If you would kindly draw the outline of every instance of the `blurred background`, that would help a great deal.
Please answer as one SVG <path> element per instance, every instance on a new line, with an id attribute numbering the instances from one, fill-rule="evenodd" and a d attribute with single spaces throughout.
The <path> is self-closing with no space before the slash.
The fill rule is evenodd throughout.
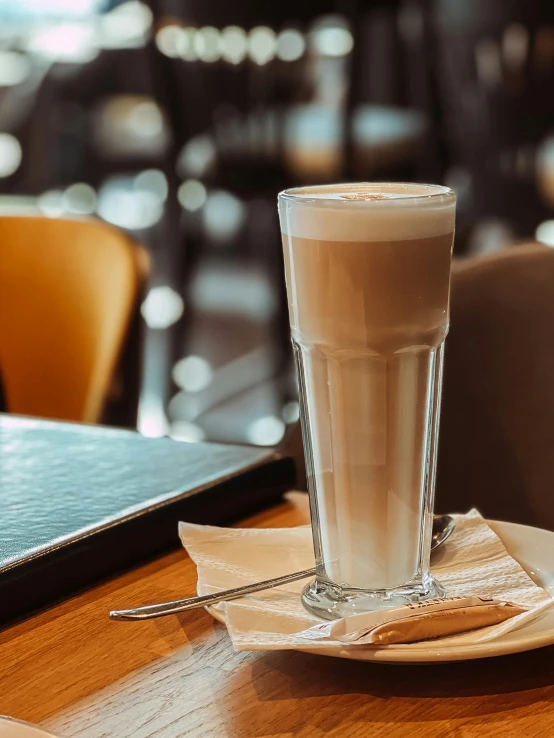
<path id="1" fill-rule="evenodd" d="M 0 249 L 27 218 L 99 220 L 108 225 L 94 236 L 98 242 L 117 228 L 144 256 L 125 315 L 106 310 L 106 325 L 120 321 L 124 329 L 110 347 L 118 368 L 105 372 L 96 412 L 56 411 L 56 392 L 64 393 L 40 367 L 49 350 L 37 348 L 29 359 L 33 383 L 53 398 L 51 416 L 135 427 L 144 435 L 276 446 L 298 418 L 297 389 L 291 360 L 275 194 L 286 186 L 349 180 L 443 182 L 458 192 L 457 253 L 459 257 L 513 248 L 533 240 L 554 247 L 554 4 L 535 0 L 320 0 L 316 2 L 219 0 L 0 0 L 0 216 Z M 79 279 L 92 281 L 91 269 L 64 273 L 66 253 L 58 244 L 79 234 L 55 235 L 49 265 L 53 279 L 72 281 L 75 304 L 80 300 Z M 94 288 L 109 307 L 121 291 L 108 251 Z M 17 406 L 0 332 L 0 365 L 7 411 L 41 415 L 40 408 Z M 81 369 L 77 366 L 59 370 L 67 384 Z M 17 273 L 24 276 L 13 300 L 25 291 L 27 262 Z M 58 332 L 57 338 L 72 352 L 72 335 Z M 64 297 L 64 309 L 70 314 L 76 307 Z M 37 250 L 41 240 L 40 229 L 32 237 Z M 0 309 L 10 312 L 0 293 Z M 90 264 L 98 259 L 92 243 Z M 25 345 L 41 343 L 28 336 Z"/>

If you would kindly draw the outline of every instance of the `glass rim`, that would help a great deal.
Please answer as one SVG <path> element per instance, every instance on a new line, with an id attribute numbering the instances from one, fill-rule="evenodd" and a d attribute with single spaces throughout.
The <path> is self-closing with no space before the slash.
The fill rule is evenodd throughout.
<path id="1" fill-rule="evenodd" d="M 410 182 L 350 182 L 332 184 L 299 186 L 286 189 L 278 193 L 278 200 L 292 202 L 296 204 L 329 207 L 368 207 L 414 205 L 420 202 L 428 202 L 437 200 L 456 201 L 456 195 L 454 190 L 445 185 Z M 332 194 L 351 188 L 353 190 L 360 189 L 366 186 L 377 189 L 390 187 L 407 188 L 427 188 L 429 192 L 418 194 L 411 194 L 395 193 L 395 198 L 371 199 L 341 199 L 330 197 L 325 197 L 325 192 Z"/>

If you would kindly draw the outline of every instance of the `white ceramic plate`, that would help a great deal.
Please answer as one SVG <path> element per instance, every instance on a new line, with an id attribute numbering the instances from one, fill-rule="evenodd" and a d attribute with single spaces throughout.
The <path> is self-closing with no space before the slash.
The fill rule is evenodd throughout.
<path id="1" fill-rule="evenodd" d="M 5 716 L 0 716 L 0 738 L 56 738 L 53 734 L 46 731 L 36 725 Z"/>
<path id="2" fill-rule="evenodd" d="M 311 653 L 355 660 L 400 663 L 446 662 L 491 657 L 515 653 L 554 644 L 554 607 L 532 622 L 489 642 L 472 645 L 468 644 L 453 646 L 443 645 L 439 647 L 431 642 L 425 643 L 392 645 L 382 649 L 358 647 L 343 647 L 319 649 L 315 646 L 305 650 Z M 488 521 L 490 526 L 502 540 L 508 551 L 521 565 L 538 585 L 543 586 L 554 598 L 554 533 L 544 530 L 527 526 L 497 521 Z M 223 614 L 215 609 L 209 608 L 212 616 L 224 623 Z"/>

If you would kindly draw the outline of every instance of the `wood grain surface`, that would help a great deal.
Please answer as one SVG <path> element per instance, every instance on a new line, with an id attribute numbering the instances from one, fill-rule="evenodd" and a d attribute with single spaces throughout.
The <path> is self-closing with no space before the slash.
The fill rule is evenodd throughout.
<path id="1" fill-rule="evenodd" d="M 446 738 L 554 736 L 554 647 L 502 658 L 454 664 L 418 666 L 385 665 L 354 662 L 294 652 L 234 653 L 224 628 L 202 610 L 148 622 L 118 623 L 107 620 L 108 609 L 181 597 L 195 590 L 195 567 L 182 551 L 120 576 L 0 632 L 0 713 L 35 722 L 67 738 L 148 738 L 248 738 L 306 736 Z M 298 514 L 288 502 L 247 522 L 261 526 L 284 526 L 298 524 Z"/>

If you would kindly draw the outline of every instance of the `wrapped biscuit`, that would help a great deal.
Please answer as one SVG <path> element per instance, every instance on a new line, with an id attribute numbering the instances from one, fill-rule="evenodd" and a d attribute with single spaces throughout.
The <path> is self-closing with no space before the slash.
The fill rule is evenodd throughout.
<path id="1" fill-rule="evenodd" d="M 315 626 L 298 635 L 309 640 L 337 640 L 354 645 L 385 645 L 403 643 L 410 643 L 453 635 L 500 623 L 512 617 L 527 612 L 528 608 L 509 602 L 497 600 L 484 596 L 452 597 L 407 604 L 394 608 L 358 614 L 339 620 Z"/>

